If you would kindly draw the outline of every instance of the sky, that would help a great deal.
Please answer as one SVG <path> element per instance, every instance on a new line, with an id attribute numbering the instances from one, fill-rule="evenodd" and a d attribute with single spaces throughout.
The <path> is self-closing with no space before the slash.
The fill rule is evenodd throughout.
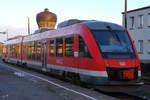
<path id="1" fill-rule="evenodd" d="M 38 27 L 36 21 L 36 14 L 40 12 L 44 11 L 45 8 L 48 8 L 50 12 L 56 13 L 57 17 L 57 24 L 65 20 L 72 19 L 97 20 L 111 22 L 116 23 L 122 25 L 122 14 L 121 14 L 124 10 L 124 4 L 125 0 L 0 0 L 0 32 L 6 31 L 7 29 L 8 33 L 8 38 L 13 37 L 17 35 L 27 35 L 27 16 L 30 17 L 30 21 L 31 33 L 33 33 Z M 128 0 L 128 10 L 131 10 L 147 6 L 150 6 L 150 0 Z M 0 42 L 4 42 L 6 39 L 6 35 L 0 34 Z"/>

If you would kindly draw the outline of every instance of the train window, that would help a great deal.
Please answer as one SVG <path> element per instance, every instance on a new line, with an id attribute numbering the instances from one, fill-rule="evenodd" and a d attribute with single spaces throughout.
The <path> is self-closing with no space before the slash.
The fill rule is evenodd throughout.
<path id="1" fill-rule="evenodd" d="M 50 56 L 54 56 L 54 40 L 50 40 L 50 48 L 49 46 L 50 50 L 49 52 L 51 52 L 49 54 Z"/>
<path id="2" fill-rule="evenodd" d="M 13 57 L 13 52 L 14 48 L 13 50 L 13 45 L 10 45 L 10 57 Z"/>
<path id="3" fill-rule="evenodd" d="M 13 45 L 10 45 L 10 57 L 13 57 L 13 53 L 14 49 L 13 50 Z"/>
<path id="4" fill-rule="evenodd" d="M 6 54 L 8 53 L 8 50 L 7 45 L 4 45 L 3 48 L 3 52 L 1 53 Z"/>
<path id="5" fill-rule="evenodd" d="M 38 60 L 41 60 L 41 41 L 37 41 L 37 43 L 35 47 L 36 47 L 36 57 L 37 55 L 36 59 Z"/>
<path id="6" fill-rule="evenodd" d="M 36 59 L 36 55 L 35 57 L 36 54 L 36 52 L 35 48 L 36 42 L 32 41 L 31 44 L 31 50 L 32 60 L 35 60 Z"/>
<path id="7" fill-rule="evenodd" d="M 79 39 L 79 57 L 82 58 L 91 58 L 91 56 L 87 47 L 82 37 L 80 35 L 78 41 Z"/>
<path id="8" fill-rule="evenodd" d="M 13 45 L 10 45 L 10 56 L 13 57 L 13 52 L 14 50 Z"/>
<path id="9" fill-rule="evenodd" d="M 57 38 L 56 41 L 56 56 L 62 57 L 63 55 L 63 38 Z"/>
<path id="10" fill-rule="evenodd" d="M 14 53 L 14 49 L 13 45 L 10 45 L 10 48 L 11 56 L 12 58 Z"/>
<path id="11" fill-rule="evenodd" d="M 23 46 L 22 52 L 24 56 L 26 50 L 26 46 L 24 42 L 22 46 Z"/>
<path id="12" fill-rule="evenodd" d="M 12 44 L 14 45 L 10 45 L 10 57 L 17 58 L 17 44 Z"/>
<path id="13" fill-rule="evenodd" d="M 32 45 L 31 47 L 31 42 L 28 42 L 27 44 L 28 50 L 28 54 L 27 58 L 30 59 L 31 59 L 31 49 Z"/>
<path id="14" fill-rule="evenodd" d="M 27 55 L 27 43 L 23 43 L 23 55 Z"/>
<path id="15" fill-rule="evenodd" d="M 17 44 L 15 48 L 16 48 L 16 54 L 21 54 L 21 48 L 20 44 Z"/>
<path id="16" fill-rule="evenodd" d="M 74 37 L 68 37 L 66 38 L 65 39 L 65 56 L 68 57 L 73 57 L 74 55 Z"/>
<path id="17" fill-rule="evenodd" d="M 18 54 L 20 54 L 19 49 L 19 44 L 15 44 L 13 48 L 14 48 L 14 55 L 12 56 L 17 57 Z"/>

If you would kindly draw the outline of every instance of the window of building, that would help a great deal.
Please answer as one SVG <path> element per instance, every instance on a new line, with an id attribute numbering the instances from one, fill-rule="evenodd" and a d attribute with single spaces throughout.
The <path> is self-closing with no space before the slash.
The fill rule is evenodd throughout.
<path id="1" fill-rule="evenodd" d="M 138 53 L 143 53 L 143 40 L 138 40 Z"/>
<path id="2" fill-rule="evenodd" d="M 149 12 L 147 19 L 148 27 L 150 27 L 150 14 Z"/>
<path id="3" fill-rule="evenodd" d="M 50 40 L 49 53 L 50 51 L 49 55 L 51 56 L 54 56 L 54 40 Z"/>
<path id="4" fill-rule="evenodd" d="M 82 37 L 80 35 L 79 37 L 79 57 L 82 58 L 91 58 L 91 56 L 87 47 L 87 46 L 84 41 Z"/>
<path id="5" fill-rule="evenodd" d="M 138 18 L 138 28 L 142 28 L 143 26 L 143 15 L 139 15 Z"/>
<path id="6" fill-rule="evenodd" d="M 68 37 L 66 38 L 65 39 L 65 56 L 69 57 L 73 57 L 74 55 L 74 37 Z"/>
<path id="7" fill-rule="evenodd" d="M 62 57 L 63 55 L 63 38 L 57 38 L 56 41 L 56 56 Z"/>
<path id="8" fill-rule="evenodd" d="M 132 17 L 134 16 L 130 17 L 130 23 L 131 21 L 130 28 L 131 29 L 135 28 L 134 27 L 134 22 L 135 24 L 134 19 L 134 17 Z"/>

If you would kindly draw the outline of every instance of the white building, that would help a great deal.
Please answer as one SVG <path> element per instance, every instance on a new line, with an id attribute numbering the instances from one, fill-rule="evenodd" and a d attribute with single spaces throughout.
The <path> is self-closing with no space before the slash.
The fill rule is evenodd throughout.
<path id="1" fill-rule="evenodd" d="M 140 58 L 141 63 L 150 63 L 150 6 L 148 6 L 146 7 L 140 8 L 128 11 L 127 14 L 127 28 L 133 40 L 135 45 Z M 124 13 L 122 13 L 123 15 L 123 26 L 124 24 Z"/>

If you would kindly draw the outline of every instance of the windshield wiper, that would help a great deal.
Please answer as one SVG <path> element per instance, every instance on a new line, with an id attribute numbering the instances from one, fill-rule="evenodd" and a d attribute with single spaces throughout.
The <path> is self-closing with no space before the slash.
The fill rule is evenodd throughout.
<path id="1" fill-rule="evenodd" d="M 115 40 L 119 41 L 120 44 L 120 39 L 116 33 L 114 32 L 110 26 L 106 26 L 106 29 L 107 27 L 114 38 Z"/>

